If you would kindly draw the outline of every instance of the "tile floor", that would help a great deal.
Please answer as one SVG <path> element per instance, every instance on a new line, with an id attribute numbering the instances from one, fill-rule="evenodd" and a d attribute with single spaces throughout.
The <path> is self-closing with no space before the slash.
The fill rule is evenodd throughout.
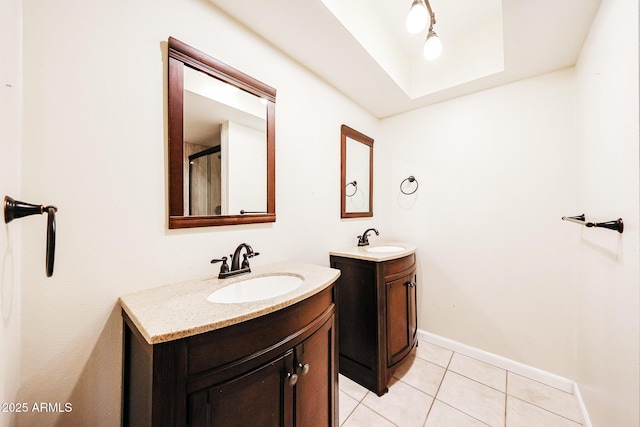
<path id="1" fill-rule="evenodd" d="M 339 377 L 340 398 L 339 405 L 340 425 L 344 427 L 373 426 L 378 427 L 487 427 L 582 427 L 582 418 L 576 398 L 571 394 L 421 340 L 419 345 L 396 372 L 391 382 L 388 393 L 380 397 L 344 376 Z"/>

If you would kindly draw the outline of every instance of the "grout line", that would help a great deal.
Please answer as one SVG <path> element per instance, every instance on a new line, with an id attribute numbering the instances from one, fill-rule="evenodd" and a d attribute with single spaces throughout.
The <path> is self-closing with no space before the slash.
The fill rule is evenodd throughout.
<path id="1" fill-rule="evenodd" d="M 574 385 L 574 381 L 568 379 L 505 357 L 458 342 L 423 330 L 418 330 L 419 339 L 427 342 L 478 360 L 517 374 L 525 377 L 553 387 L 573 395 Z"/>
<path id="2" fill-rule="evenodd" d="M 505 369 L 505 382 L 504 386 L 505 394 L 505 403 L 504 407 L 505 413 L 504 423 L 505 427 L 507 427 L 508 401 L 509 391 L 508 387 L 509 371 Z"/>
<path id="3" fill-rule="evenodd" d="M 492 386 L 484 383 L 481 381 L 463 374 L 459 372 L 452 370 L 447 369 L 445 373 L 446 375 L 446 372 L 452 372 L 452 373 L 481 385 L 490 389 L 506 395 L 506 391 L 503 391 Z"/>
<path id="4" fill-rule="evenodd" d="M 504 426 L 506 427 L 507 425 L 508 401 L 508 395 L 506 385 L 505 383 L 504 403 Z M 508 375 L 508 372 L 506 376 L 505 374 L 505 382 Z"/>
<path id="5" fill-rule="evenodd" d="M 583 422 L 576 421 L 563 415 L 557 413 L 533 403 L 512 395 L 508 395 L 512 398 L 533 406 L 553 415 L 560 417 L 564 419 L 572 422 L 580 426 L 584 426 Z"/>
<path id="6" fill-rule="evenodd" d="M 483 421 L 467 413 L 459 408 L 457 408 L 443 401 L 437 400 L 441 403 L 457 411 L 462 413 L 475 420 L 485 425 L 490 426 L 490 425 Z"/>
<path id="7" fill-rule="evenodd" d="M 539 380 L 520 373 L 507 370 L 507 378 L 509 373 L 510 374 L 516 375 L 536 383 L 543 385 L 543 386 L 552 388 L 563 393 L 565 393 L 574 397 L 575 399 L 576 395 L 573 391 L 567 391 L 562 388 L 556 387 L 554 385 L 548 384 L 544 382 Z"/>
<path id="8" fill-rule="evenodd" d="M 362 405 L 373 412 L 377 415 L 384 419 L 386 421 L 395 426 L 397 426 L 397 424 L 387 418 L 383 415 L 379 413 L 373 408 L 370 407 L 363 403 L 362 404 Z"/>
<path id="9" fill-rule="evenodd" d="M 545 380 L 549 381 L 549 377 L 538 374 L 546 372 L 531 368 L 535 374 L 534 377 L 530 376 L 523 372 L 523 368 L 530 368 L 527 366 L 496 355 L 472 348 L 459 343 L 461 352 L 435 343 L 427 338 L 420 338 L 424 343 L 438 347 L 451 352 L 445 367 L 439 365 L 430 360 L 420 357 L 415 354 L 411 356 L 420 359 L 440 368 L 444 369 L 444 373 L 433 396 L 431 394 L 417 388 L 399 378 L 394 376 L 394 379 L 419 392 L 427 395 L 433 398 L 426 414 L 425 420 L 423 425 L 426 425 L 436 400 L 472 418 L 477 419 L 471 415 L 438 399 L 438 396 L 448 371 L 496 391 L 504 394 L 504 422 L 503 427 L 507 427 L 508 400 L 508 396 L 540 409 L 548 413 L 562 418 L 576 424 L 578 426 L 591 427 L 586 409 L 580 395 L 577 385 L 573 382 L 573 393 L 564 390 L 566 385 L 563 381 L 557 382 L 558 379 L 569 382 L 569 380 L 547 373 L 550 377 L 553 384 L 543 381 Z M 517 375 L 545 386 L 551 387 L 559 391 L 572 395 L 578 406 L 582 421 L 576 421 L 563 415 L 557 413 L 533 403 L 509 394 L 509 374 Z M 469 358 L 505 371 L 505 377 L 504 392 L 480 381 L 449 369 L 456 353 Z M 357 401 L 356 405 L 341 425 L 343 426 L 361 404 L 385 420 L 393 425 L 397 425 L 369 406 L 363 403 L 366 397 L 371 392 L 367 390 L 363 397 L 359 400 L 345 392 L 346 395 Z M 515 366 L 516 372 L 506 367 L 499 365 L 504 364 L 504 360 L 514 363 L 509 366 Z M 492 360 L 489 356 L 495 356 L 499 364 L 496 364 L 484 359 Z M 560 387 L 555 386 L 554 384 L 560 384 Z M 477 420 L 484 424 L 482 420 Z M 429 336 L 432 334 L 425 333 Z M 525 369 L 524 372 L 529 372 Z M 481 357 L 474 357 L 478 355 Z M 541 378 L 541 380 L 535 378 Z"/>

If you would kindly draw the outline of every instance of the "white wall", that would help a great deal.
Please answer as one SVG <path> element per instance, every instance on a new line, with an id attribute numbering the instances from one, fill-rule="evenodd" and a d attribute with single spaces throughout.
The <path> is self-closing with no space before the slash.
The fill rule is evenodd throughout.
<path id="1" fill-rule="evenodd" d="M 22 0 L 7 0 L 0 3 L 0 49 L 2 56 L 0 63 L 0 201 L 7 195 L 23 201 L 20 183 L 21 94 L 22 88 L 21 70 L 22 22 Z M 20 234 L 21 226 L 20 222 L 4 223 L 4 212 L 0 213 L 0 350 L 0 402 L 14 402 L 19 385 L 20 363 L 20 320 L 21 306 L 20 271 Z M 12 413 L 0 412 L 0 426 L 10 426 Z"/>
<path id="2" fill-rule="evenodd" d="M 639 412 L 640 309 L 640 262 L 638 228 L 639 208 L 639 183 L 638 34 L 638 3 L 626 0 L 603 1 L 577 64 L 579 141 L 578 146 L 578 209 L 599 222 L 623 217 L 625 228 L 624 233 L 593 230 L 577 230 L 573 243 L 579 255 L 577 297 L 578 307 L 577 356 L 578 366 L 577 379 L 594 426 L 640 426 Z"/>
<path id="3" fill-rule="evenodd" d="M 119 425 L 120 409 L 121 353 L 121 319 L 116 304 L 119 295 L 183 280 L 217 274 L 218 267 L 210 265 L 210 259 L 228 254 L 244 240 L 262 254 L 251 262 L 257 264 L 290 258 L 328 266 L 328 250 L 354 244 L 359 233 L 384 221 L 381 205 L 375 205 L 375 220 L 340 221 L 340 125 L 344 123 L 377 139 L 379 124 L 375 118 L 227 16 L 206 0 L 79 1 L 48 2 L 24 0 L 24 96 L 23 193 L 35 200 L 58 205 L 58 235 L 55 274 L 48 280 L 43 273 L 44 227 L 40 222 L 23 226 L 23 293 L 22 386 L 18 399 L 30 402 L 71 402 L 74 411 L 67 414 L 29 414 L 19 419 L 18 425 Z M 166 40 L 171 35 L 277 88 L 276 125 L 277 223 L 269 224 L 167 231 L 166 136 Z"/>
<path id="4" fill-rule="evenodd" d="M 395 236 L 419 243 L 420 328 L 578 381 L 594 426 L 639 426 L 640 294 L 639 183 L 638 2 L 611 0 L 603 3 L 575 68 L 563 70 L 435 105 L 384 120 L 382 141 L 391 165 L 382 181 L 387 182 Z M 613 231 L 581 227 L 560 221 L 560 216 L 584 213 L 592 220 L 605 221 L 623 217 L 626 227 L 623 236 Z M 409 175 L 415 175 L 421 184 L 416 196 L 400 196 L 398 184 Z"/>
<path id="5" fill-rule="evenodd" d="M 328 249 L 350 245 L 366 227 L 378 227 L 382 237 L 412 240 L 419 245 L 420 328 L 571 378 L 578 378 L 594 419 L 637 423 L 638 255 L 637 6 L 621 0 L 605 1 L 593 33 L 612 32 L 603 43 L 589 41 L 577 69 L 564 70 L 457 99 L 384 120 L 378 121 L 205 0 L 106 2 L 24 0 L 24 119 L 21 168 L 4 160 L 20 157 L 18 145 L 0 146 L 3 164 L 0 190 L 59 206 L 56 268 L 53 278 L 44 277 L 44 218 L 30 218 L 0 229 L 0 255 L 6 255 L 6 238 L 16 252 L 15 230 L 22 229 L 22 256 L 13 258 L 15 294 L 22 302 L 22 346 L 0 355 L 0 364 L 15 372 L 21 351 L 21 387 L 15 399 L 28 402 L 71 402 L 72 414 L 26 414 L 15 425 L 118 425 L 120 415 L 121 321 L 116 302 L 119 295 L 182 280 L 218 273 L 208 260 L 227 254 L 244 240 L 262 254 L 251 262 L 262 263 L 288 258 L 328 265 Z M 166 39 L 172 35 L 278 89 L 276 116 L 277 222 L 273 224 L 182 230 L 166 230 Z M 339 220 L 340 125 L 344 123 L 374 138 L 374 219 Z M 602 219 L 623 216 L 628 228 L 621 240 L 611 242 L 616 233 L 604 231 L 606 242 L 593 242 L 594 234 L 559 219 L 583 211 Z M 399 183 L 414 174 L 421 186 L 413 197 L 399 195 Z M 2 326 L 2 347 L 18 343 L 15 311 L 10 327 Z M 589 153 L 602 158 L 603 144 L 622 149 L 624 160 L 596 161 Z M 4 373 L 2 398 L 11 398 L 17 387 L 17 376 Z M 591 182 L 624 183 L 612 196 Z M 619 53 L 609 47 L 618 36 L 627 40 Z M 20 141 L 20 128 L 14 128 L 8 141 Z M 10 105 L 20 105 L 19 95 L 9 95 Z M 617 408 L 611 399 L 627 393 Z M 626 66 L 622 76 L 613 73 Z"/>
<path id="6" fill-rule="evenodd" d="M 389 161 L 386 175 L 395 236 L 418 243 L 419 328 L 570 378 L 575 375 L 575 257 L 572 251 L 574 227 L 560 220 L 562 216 L 575 214 L 576 205 L 576 183 L 575 80 L 573 68 L 552 73 L 445 102 L 384 120 L 382 137 Z M 419 189 L 414 196 L 402 196 L 399 187 L 401 180 L 413 174 L 419 182 Z"/>
<path id="7" fill-rule="evenodd" d="M 228 189 L 226 206 L 228 214 L 239 215 L 242 211 L 267 212 L 267 186 L 266 182 L 267 170 L 267 153 L 265 141 L 266 137 L 265 131 L 258 130 L 248 127 L 236 122 L 228 121 L 223 126 L 226 132 L 221 133 L 226 136 L 222 144 L 223 161 L 227 166 L 222 168 L 228 172 L 224 175 Z"/>

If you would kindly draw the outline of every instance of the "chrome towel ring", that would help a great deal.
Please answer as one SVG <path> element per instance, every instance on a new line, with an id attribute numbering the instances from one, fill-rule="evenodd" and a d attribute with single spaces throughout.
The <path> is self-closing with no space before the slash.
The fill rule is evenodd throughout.
<path id="1" fill-rule="evenodd" d="M 353 193 L 349 194 L 345 193 L 346 197 L 351 197 L 356 194 L 357 190 L 357 181 L 353 180 L 355 181 L 350 182 L 346 184 L 346 188 L 348 188 L 350 184 L 351 185 L 354 187 Z"/>
<path id="2" fill-rule="evenodd" d="M 409 176 L 402 181 L 400 185 L 400 190 L 403 194 L 408 195 L 414 194 L 418 189 L 419 185 L 419 184 L 417 180 L 414 176 Z M 415 183 L 415 188 L 411 191 L 405 191 L 404 187 L 403 186 L 406 182 L 410 183 L 408 184 Z"/>
<path id="3" fill-rule="evenodd" d="M 36 214 L 42 214 L 46 212 L 48 217 L 47 224 L 46 256 L 45 265 L 47 278 L 53 275 L 55 255 L 56 227 L 55 214 L 58 209 L 54 206 L 49 206 L 39 205 L 18 201 L 6 195 L 4 201 L 4 219 L 7 224 L 13 220 L 19 218 Z"/>

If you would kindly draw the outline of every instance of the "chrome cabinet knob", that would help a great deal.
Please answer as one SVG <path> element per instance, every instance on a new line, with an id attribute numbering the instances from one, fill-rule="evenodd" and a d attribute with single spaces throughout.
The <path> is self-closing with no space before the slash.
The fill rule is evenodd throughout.
<path id="1" fill-rule="evenodd" d="M 288 373 L 287 376 L 288 380 L 288 384 L 292 387 L 295 386 L 298 380 L 298 375 L 296 374 Z"/>
<path id="2" fill-rule="evenodd" d="M 309 364 L 303 364 L 299 363 L 298 366 L 298 367 L 301 371 L 302 376 L 303 375 L 306 375 L 309 371 Z"/>

